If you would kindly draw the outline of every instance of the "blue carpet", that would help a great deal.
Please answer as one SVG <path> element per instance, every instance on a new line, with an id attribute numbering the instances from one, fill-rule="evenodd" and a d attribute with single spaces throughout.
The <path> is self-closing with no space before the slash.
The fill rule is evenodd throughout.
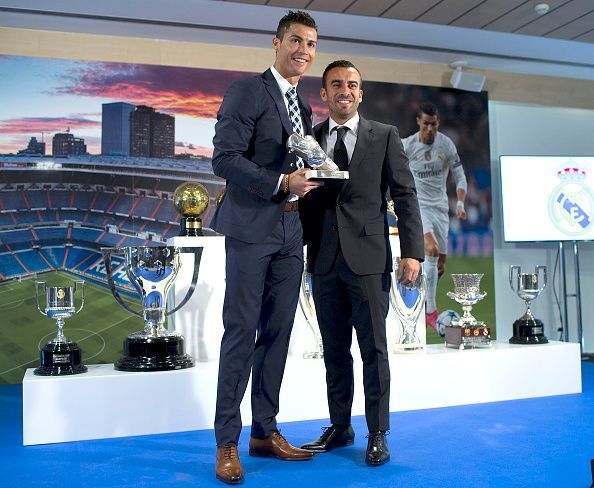
<path id="1" fill-rule="evenodd" d="M 353 423 L 357 436 L 354 446 L 319 455 L 313 461 L 292 463 L 263 458 L 250 458 L 247 453 L 247 428 L 240 442 L 239 450 L 246 477 L 244 487 L 555 487 L 587 488 L 591 481 L 589 462 L 594 455 L 594 363 L 583 363 L 583 394 L 397 413 L 391 415 L 392 429 L 389 439 L 392 461 L 381 467 L 371 468 L 362 463 L 366 445 L 364 417 L 355 417 Z M 212 430 L 26 447 L 22 447 L 22 398 L 20 385 L 0 386 L 0 487 L 153 487 L 166 488 L 175 486 L 220 487 L 226 486 L 214 478 L 214 436 Z M 282 432 L 295 445 L 317 438 L 326 421 L 306 421 L 282 424 Z M 530 375 L 539 375 L 536 364 Z"/>

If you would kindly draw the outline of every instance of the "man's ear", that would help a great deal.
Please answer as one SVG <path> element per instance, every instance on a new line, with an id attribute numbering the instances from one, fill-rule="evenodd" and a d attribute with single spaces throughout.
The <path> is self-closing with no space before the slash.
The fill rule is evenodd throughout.
<path id="1" fill-rule="evenodd" d="M 273 47 L 278 54 L 278 50 L 281 42 L 281 40 L 277 38 L 279 37 L 274 36 L 272 40 Z"/>
<path id="2" fill-rule="evenodd" d="M 327 101 L 327 93 L 324 87 L 323 86 L 320 90 L 320 95 L 321 99 L 325 102 Z"/>

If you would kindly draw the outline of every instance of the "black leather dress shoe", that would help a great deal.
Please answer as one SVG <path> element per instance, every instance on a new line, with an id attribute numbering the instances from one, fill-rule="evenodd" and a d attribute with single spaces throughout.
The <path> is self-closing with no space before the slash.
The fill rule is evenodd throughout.
<path id="1" fill-rule="evenodd" d="M 332 425 L 323 429 L 323 434 L 315 441 L 302 445 L 301 448 L 314 452 L 326 452 L 336 447 L 340 447 L 352 445 L 354 442 L 355 432 L 350 424 L 345 430 Z"/>
<path id="2" fill-rule="evenodd" d="M 380 432 L 370 432 L 368 436 L 368 442 L 365 460 L 366 464 L 373 466 L 378 466 L 384 464 L 390 459 L 390 455 L 385 432 L 378 431 Z"/>

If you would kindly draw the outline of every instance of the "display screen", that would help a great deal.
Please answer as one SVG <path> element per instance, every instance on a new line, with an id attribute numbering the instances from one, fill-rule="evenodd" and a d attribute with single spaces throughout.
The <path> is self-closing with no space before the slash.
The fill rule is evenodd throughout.
<path id="1" fill-rule="evenodd" d="M 500 156 L 500 163 L 504 240 L 508 242 L 553 241 L 573 241 L 594 240 L 594 157 L 546 156 Z"/>

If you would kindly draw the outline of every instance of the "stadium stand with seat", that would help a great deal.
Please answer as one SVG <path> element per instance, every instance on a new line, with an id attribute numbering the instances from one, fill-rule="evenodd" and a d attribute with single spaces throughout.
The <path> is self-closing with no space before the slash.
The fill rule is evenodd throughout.
<path id="1" fill-rule="evenodd" d="M 48 262 L 42 258 L 37 250 L 31 249 L 32 250 L 22 251 L 17 254 L 18 259 L 24 264 L 27 270 L 32 273 L 37 273 L 51 270 L 52 266 L 48 264 Z"/>
<path id="2" fill-rule="evenodd" d="M 54 268 L 59 269 L 63 268 L 62 264 L 63 264 L 66 251 L 65 247 L 58 246 L 53 247 L 43 247 L 40 251 L 43 255 L 51 264 Z"/>
<path id="3" fill-rule="evenodd" d="M 6 278 L 11 278 L 16 276 L 20 276 L 26 274 L 26 271 L 16 259 L 14 255 L 10 253 L 0 254 L 0 268 L 2 271 L 2 275 Z"/>
<path id="4" fill-rule="evenodd" d="M 31 209 L 46 209 L 49 207 L 48 203 L 47 192 L 43 190 L 27 190 L 25 193 L 25 197 L 29 204 Z"/>

